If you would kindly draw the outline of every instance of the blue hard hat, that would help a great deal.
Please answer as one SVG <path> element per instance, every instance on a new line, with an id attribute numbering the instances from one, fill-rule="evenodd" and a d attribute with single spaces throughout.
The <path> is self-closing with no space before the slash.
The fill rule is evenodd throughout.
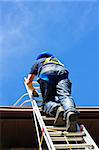
<path id="1" fill-rule="evenodd" d="M 42 52 L 42 53 L 38 55 L 37 60 L 41 58 L 47 58 L 53 56 L 51 53 L 47 52 Z"/>

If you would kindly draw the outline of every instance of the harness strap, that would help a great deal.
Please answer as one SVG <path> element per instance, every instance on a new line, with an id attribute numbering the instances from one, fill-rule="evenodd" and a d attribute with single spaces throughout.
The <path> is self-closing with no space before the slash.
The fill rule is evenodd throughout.
<path id="1" fill-rule="evenodd" d="M 57 58 L 53 57 L 50 57 L 46 58 L 46 59 L 43 64 L 43 65 L 50 64 L 54 64 L 64 66 Z"/>

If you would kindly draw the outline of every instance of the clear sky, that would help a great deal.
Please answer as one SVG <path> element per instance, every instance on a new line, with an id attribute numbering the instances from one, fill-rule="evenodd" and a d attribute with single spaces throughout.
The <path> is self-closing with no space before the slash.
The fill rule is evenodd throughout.
<path id="1" fill-rule="evenodd" d="M 28 72 L 29 72 L 32 65 L 39 53 L 46 50 L 52 53 L 58 57 L 65 65 L 68 69 L 70 73 L 70 78 L 73 84 L 72 87 L 72 94 L 77 105 L 80 106 L 99 106 L 99 1 L 97 0 L 44 0 L 36 0 L 38 1 L 30 0 L 0 0 L 0 105 L 12 105 L 20 96 L 26 92 L 23 81 L 24 81 L 24 76 L 27 76 Z"/>

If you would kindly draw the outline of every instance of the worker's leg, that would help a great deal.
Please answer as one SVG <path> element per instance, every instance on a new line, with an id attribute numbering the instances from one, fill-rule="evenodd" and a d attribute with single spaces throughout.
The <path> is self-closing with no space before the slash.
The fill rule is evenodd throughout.
<path id="1" fill-rule="evenodd" d="M 47 114 L 51 116 L 55 117 L 57 110 L 60 106 L 61 105 L 55 102 L 51 101 L 50 102 L 44 103 L 43 107 L 43 111 Z"/>
<path id="2" fill-rule="evenodd" d="M 66 120 L 66 130 L 69 131 L 73 132 L 78 130 L 77 127 L 77 120 L 79 112 L 76 110 L 76 107 L 73 99 L 71 95 L 71 84 L 69 80 L 68 79 L 64 79 L 60 81 L 59 81 L 57 85 L 56 89 L 59 100 L 65 111 L 64 112 L 64 117 Z"/>
<path id="3" fill-rule="evenodd" d="M 55 116 L 57 109 L 60 105 L 57 101 L 58 100 L 55 101 L 56 87 L 53 80 L 50 79 L 50 81 L 47 81 L 42 79 L 38 82 L 40 83 L 40 87 L 43 99 L 43 109 L 45 113 L 51 116 Z"/>
<path id="4" fill-rule="evenodd" d="M 60 81 L 59 81 L 56 87 L 57 97 L 58 95 L 59 101 L 63 107 L 65 111 L 64 116 L 65 117 L 68 111 L 69 112 L 70 111 L 78 113 L 77 112 L 79 111 L 76 110 L 76 106 L 73 99 L 71 95 L 71 83 L 68 79 L 64 79 Z"/>

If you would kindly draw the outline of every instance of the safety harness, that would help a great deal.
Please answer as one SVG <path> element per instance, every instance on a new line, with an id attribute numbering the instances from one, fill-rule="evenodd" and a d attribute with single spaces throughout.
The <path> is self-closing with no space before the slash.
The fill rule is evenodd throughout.
<path id="1" fill-rule="evenodd" d="M 50 57 L 46 58 L 46 59 L 43 64 L 43 65 L 50 64 L 54 64 L 63 66 L 65 65 L 61 63 L 57 58 L 52 56 L 53 57 Z"/>

